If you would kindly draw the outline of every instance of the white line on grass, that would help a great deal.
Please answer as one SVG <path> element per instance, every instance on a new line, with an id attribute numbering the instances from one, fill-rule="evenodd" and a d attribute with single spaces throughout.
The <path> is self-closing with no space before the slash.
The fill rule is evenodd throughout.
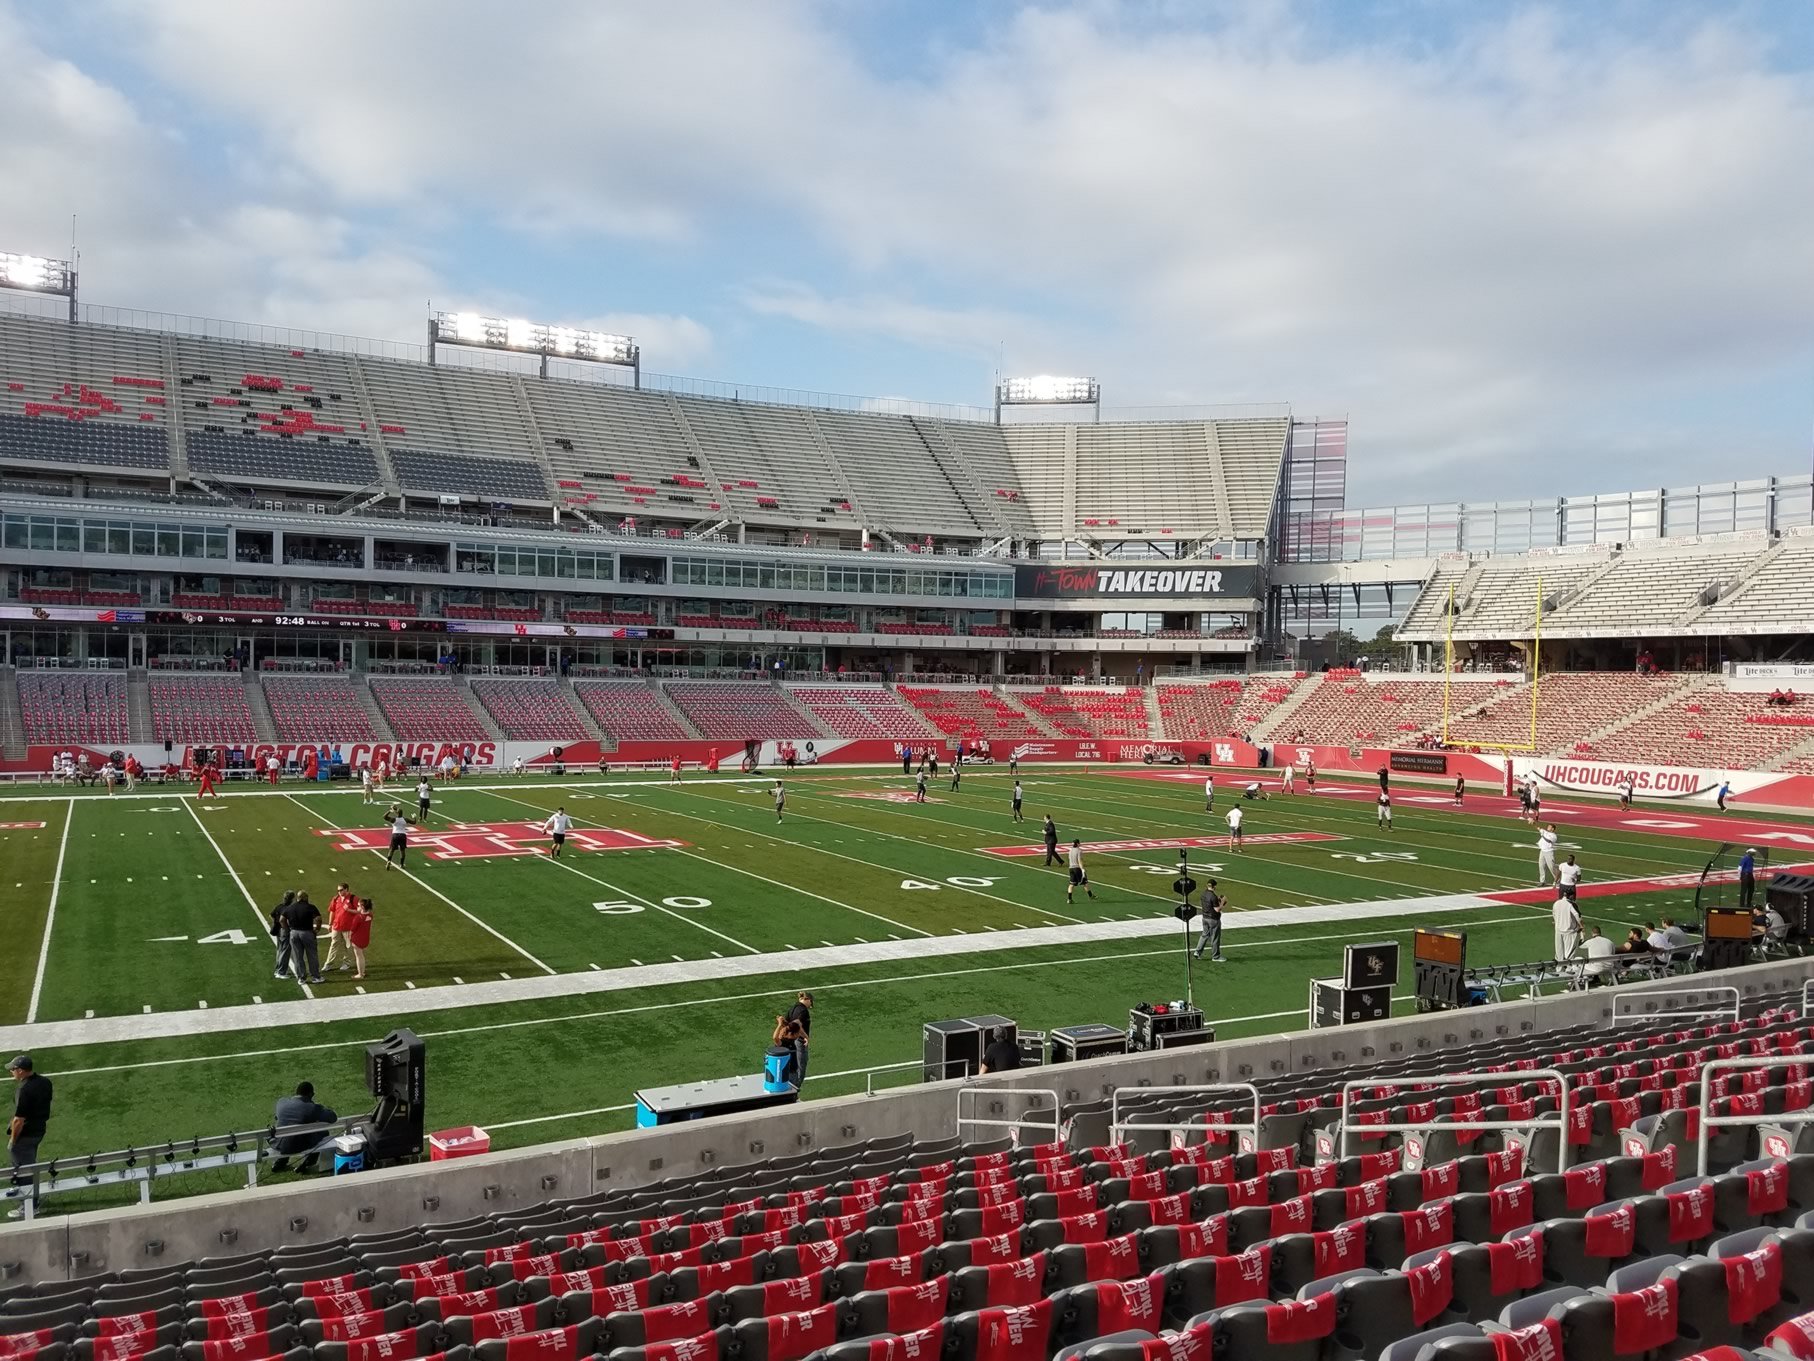
<path id="1" fill-rule="evenodd" d="M 733 945 L 753 955 L 761 954 L 759 949 L 671 909 L 662 904 L 566 864 L 564 860 L 556 860 L 551 857 L 543 857 L 551 864 L 644 905 Z"/>
<path id="2" fill-rule="evenodd" d="M 225 853 L 200 818 L 192 802 L 186 799 L 179 801 L 222 862 L 231 878 L 242 894 L 262 933 L 269 935 L 270 924 L 237 871 L 232 865 Z M 301 972 L 301 961 L 293 961 L 296 979 L 304 995 L 312 999 L 314 995 L 310 986 L 303 978 Z"/>
<path id="3" fill-rule="evenodd" d="M 495 1022 L 436 1031 L 418 1031 L 419 1038 L 427 1040 L 620 1018 L 654 1012 L 790 996 L 798 989 L 792 982 L 784 986 L 749 992 L 678 999 L 596 1011 Z M 1030 961 L 864 979 L 822 981 L 808 976 L 807 980 L 817 990 L 832 991 L 939 980 L 1014 970 L 1113 963 L 1160 957 L 1175 957 L 1177 949 L 1170 948 Z M 367 1045 L 382 1037 L 377 1037 L 148 1060 L 59 1071 L 66 1077 L 93 1075 L 308 1053 Z M 1251 942 L 1226 942 L 1224 949 L 1267 949 L 1278 945 L 1378 939 L 1378 927 L 1364 932 L 1272 937 Z M 1284 1011 L 1236 1017 L 1207 1017 L 1218 1027 L 1303 1013 L 1301 1007 Z M 1525 917 L 1505 917 L 1467 923 L 1476 926 L 1525 923 Z"/>
<path id="4" fill-rule="evenodd" d="M 546 973 L 552 975 L 557 971 L 436 888 L 421 879 L 415 874 L 400 866 L 401 872 L 424 889 L 438 898 L 464 917 Z M 286 792 L 284 796 L 322 823 L 337 830 L 343 830 L 339 825 Z M 369 850 L 374 854 L 386 854 L 375 846 Z"/>
<path id="5" fill-rule="evenodd" d="M 71 825 L 73 821 L 74 799 L 69 797 L 66 801 L 65 822 L 52 881 L 47 913 L 28 1006 L 27 1024 L 36 1021 L 47 963 Z"/>
<path id="6" fill-rule="evenodd" d="M 845 910 L 863 915 L 905 931 L 927 936 L 934 934 L 867 910 L 793 885 L 778 881 L 731 862 L 722 862 L 679 846 L 664 849 L 720 868 L 752 878 L 778 888 L 812 898 Z M 506 795 L 493 792 L 492 797 L 538 811 L 546 811 L 539 805 Z M 609 824 L 591 820 L 592 826 L 608 828 Z M 574 822 L 583 826 L 588 820 L 575 817 Z"/>

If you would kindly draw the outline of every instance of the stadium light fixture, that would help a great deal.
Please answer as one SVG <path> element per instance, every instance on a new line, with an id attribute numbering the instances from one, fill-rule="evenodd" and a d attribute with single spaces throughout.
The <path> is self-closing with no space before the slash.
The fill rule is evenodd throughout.
<path id="1" fill-rule="evenodd" d="M 1096 419 L 1100 421 L 1100 388 L 1096 379 L 1088 377 L 1067 377 L 1047 375 L 1003 379 L 997 385 L 995 395 L 996 419 L 1000 424 L 1002 409 L 1007 406 L 1026 405 L 1090 405 L 1096 409 Z"/>
<path id="2" fill-rule="evenodd" d="M 640 350 L 633 338 L 603 332 L 533 322 L 525 319 L 488 317 L 474 312 L 437 312 L 429 322 L 429 363 L 434 364 L 437 344 L 451 344 L 539 355 L 542 359 L 542 376 L 546 378 L 548 357 L 624 366 L 634 369 L 636 386 L 640 386 Z"/>
<path id="3" fill-rule="evenodd" d="M 73 261 L 16 253 L 0 252 L 0 289 L 35 292 L 67 297 L 69 301 L 69 320 L 74 324 L 76 317 L 77 271 Z"/>

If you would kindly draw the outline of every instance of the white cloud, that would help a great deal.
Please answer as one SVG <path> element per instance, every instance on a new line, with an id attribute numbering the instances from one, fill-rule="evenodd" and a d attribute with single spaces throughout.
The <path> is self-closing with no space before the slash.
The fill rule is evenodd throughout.
<path id="1" fill-rule="evenodd" d="M 1695 27 L 1616 33 L 1573 11 L 1525 10 L 1441 44 L 1331 41 L 1285 3 L 1217 8 L 1228 26 L 1196 29 L 1197 6 L 1040 8 L 1009 12 L 973 47 L 932 46 L 913 77 L 877 75 L 806 0 L 599 7 L 571 0 L 501 12 L 476 0 L 322 0 L 307 21 L 229 0 L 114 0 L 122 26 L 174 105 L 226 129 L 242 193 L 204 212 L 162 128 L 76 68 L 27 53 L 23 88 L 0 93 L 0 117 L 28 131 L 0 150 L 0 182 L 36 186 L 24 214 L 54 246 L 60 199 L 85 196 L 116 230 L 105 296 L 198 297 L 252 316 L 413 335 L 425 296 L 450 294 L 445 265 L 408 244 L 455 226 L 511 230 L 526 246 L 625 241 L 696 264 L 702 284 L 755 314 L 970 358 L 1008 343 L 1007 368 L 1095 372 L 1116 404 L 1292 399 L 1301 410 L 1348 412 L 1364 499 L 1457 499 L 1779 472 L 1805 459 L 1805 413 L 1790 426 L 1721 406 L 1718 395 L 1751 374 L 1806 366 L 1814 291 L 1813 78 L 1781 63 L 1744 19 L 1695 18 Z M 726 262 L 746 221 L 786 231 L 825 262 L 821 272 L 788 261 L 784 283 Z M 712 353 L 710 333 L 688 316 L 624 318 L 661 368 L 698 364 Z M 1692 455 L 1746 419 L 1743 468 Z M 1708 410 L 1662 427 L 1654 405 L 1705 391 Z M 511 283 L 508 260 L 459 284 Z"/>

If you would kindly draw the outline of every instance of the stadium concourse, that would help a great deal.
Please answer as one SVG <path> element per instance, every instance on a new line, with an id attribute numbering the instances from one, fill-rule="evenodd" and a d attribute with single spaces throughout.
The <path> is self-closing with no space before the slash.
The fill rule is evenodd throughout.
<path id="1" fill-rule="evenodd" d="M 629 1361 L 1034 1361 L 1073 1348 L 1097 1361 L 1683 1357 L 1713 1347 L 1814 1350 L 1814 1166 L 1802 960 L 1779 938 L 1717 980 L 1677 977 L 1649 941 L 1696 922 L 1699 895 L 1736 893 L 1745 846 L 1765 879 L 1814 869 L 1810 478 L 1533 502 L 1347 510 L 1347 428 L 1273 404 L 1139 420 L 1018 421 L 1000 412 L 701 397 L 694 387 L 545 354 L 428 352 L 220 325 L 128 326 L 70 303 L 67 320 L 0 310 L 0 903 L 0 1041 L 55 1084 L 39 1158 L 3 1194 L 27 1222 L 0 1229 L 0 1361 L 574 1361 L 600 1353 Z M 1362 1022 L 1305 1031 L 1308 995 L 1352 946 L 1409 948 L 1418 929 L 1465 935 L 1474 960 L 1546 963 L 1520 1000 L 1423 1016 L 1408 966 Z M 1197 1002 L 1210 1042 L 952 1081 L 924 1065 L 927 1022 L 1001 1015 L 1028 1033 L 1091 1025 L 1123 1044 L 1139 1004 Z M 384 1098 L 473 1158 L 320 1177 L 270 1157 L 275 1104 L 304 1082 L 343 1118 Z M 639 1094 L 760 1072 L 783 1034 L 800 1080 L 784 1108 L 632 1131 Z M 1614 988 L 1558 963 L 1540 835 L 1580 865 L 1579 915 L 1608 938 L 1637 939 Z M 272 909 L 305 892 L 342 923 L 321 973 L 272 965 Z M 1220 959 L 1173 915 L 1180 876 L 1222 898 Z M 1320 632 L 1356 618 L 1398 622 L 1360 670 Z M 395 1095 L 387 1031 L 421 1040 L 420 1085 Z M 351 898 L 368 900 L 357 968 L 339 966 Z M 306 954 L 315 926 L 295 907 L 281 935 Z M 1513 784 L 1535 786 L 1539 826 L 1522 817 Z"/>

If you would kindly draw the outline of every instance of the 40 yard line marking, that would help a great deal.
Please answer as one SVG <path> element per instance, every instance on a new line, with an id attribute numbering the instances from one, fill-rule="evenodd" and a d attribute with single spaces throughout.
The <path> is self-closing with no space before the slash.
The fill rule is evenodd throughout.
<path id="1" fill-rule="evenodd" d="M 73 798 L 66 799 L 65 822 L 52 881 L 47 913 L 28 1006 L 27 1024 L 35 1023 L 37 1017 L 55 917 L 75 802 Z"/>
<path id="2" fill-rule="evenodd" d="M 408 870 L 399 867 L 403 874 L 424 889 L 438 898 L 464 917 L 546 973 L 552 975 L 557 971 L 487 923 L 461 906 L 452 899 Z M 328 826 L 340 830 L 341 826 L 287 792 L 283 795 L 314 818 Z M 370 848 L 373 855 L 382 853 L 376 848 Z"/>
<path id="3" fill-rule="evenodd" d="M 237 871 L 198 815 L 191 800 L 184 799 L 179 802 L 189 815 L 222 862 L 231 878 L 240 891 L 259 926 L 260 933 L 269 934 L 269 923 Z M 301 964 L 297 961 L 295 969 L 298 982 L 304 995 L 312 999 L 314 995 L 308 983 L 301 978 Z"/>

